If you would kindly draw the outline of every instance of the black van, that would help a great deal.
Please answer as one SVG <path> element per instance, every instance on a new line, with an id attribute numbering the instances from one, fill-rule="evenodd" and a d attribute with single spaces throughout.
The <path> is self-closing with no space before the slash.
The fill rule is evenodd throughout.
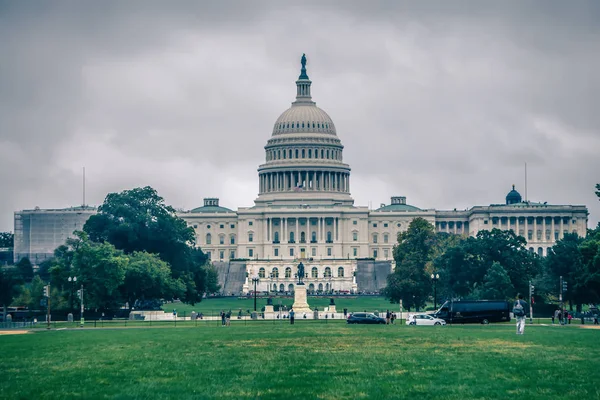
<path id="1" fill-rule="evenodd" d="M 484 300 L 482 301 L 446 301 L 434 315 L 434 317 L 442 319 L 451 324 L 460 323 L 478 323 L 487 324 L 490 322 L 509 322 L 511 319 L 511 303 L 504 301 L 490 301 Z"/>

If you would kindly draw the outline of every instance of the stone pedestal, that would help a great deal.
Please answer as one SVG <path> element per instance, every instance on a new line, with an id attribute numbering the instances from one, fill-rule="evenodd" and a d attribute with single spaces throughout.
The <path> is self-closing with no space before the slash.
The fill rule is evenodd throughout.
<path id="1" fill-rule="evenodd" d="M 273 305 L 266 305 L 265 307 L 265 311 L 263 312 L 268 313 L 272 313 L 274 312 L 274 308 Z"/>
<path id="2" fill-rule="evenodd" d="M 295 287 L 293 308 L 296 313 L 303 312 L 310 312 L 311 310 L 307 302 L 307 292 L 306 285 L 300 284 L 296 284 Z"/>

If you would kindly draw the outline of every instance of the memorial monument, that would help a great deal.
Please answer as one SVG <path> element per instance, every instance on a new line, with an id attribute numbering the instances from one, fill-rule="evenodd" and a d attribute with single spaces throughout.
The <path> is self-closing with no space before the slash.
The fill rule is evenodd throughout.
<path id="1" fill-rule="evenodd" d="M 295 284 L 294 297 L 294 301 L 293 308 L 295 312 L 310 312 L 311 310 L 307 302 L 307 291 L 306 286 L 303 281 L 305 274 L 304 266 L 301 261 L 298 266 L 298 271 L 296 275 L 299 281 Z"/>

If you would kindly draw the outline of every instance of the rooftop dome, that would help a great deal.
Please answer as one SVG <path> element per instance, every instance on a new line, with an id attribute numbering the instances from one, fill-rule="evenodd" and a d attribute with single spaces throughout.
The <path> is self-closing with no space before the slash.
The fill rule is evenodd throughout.
<path id="1" fill-rule="evenodd" d="M 507 205 L 521 203 L 522 199 L 520 193 L 515 190 L 515 186 L 513 183 L 512 188 L 512 190 L 507 194 L 506 199 L 506 203 Z"/>
<path id="2" fill-rule="evenodd" d="M 384 205 L 375 211 L 392 212 L 401 212 L 422 211 L 417 207 L 406 204 L 406 197 L 402 196 L 395 196 L 391 198 L 391 205 Z"/>
<path id="3" fill-rule="evenodd" d="M 282 113 L 275 123 L 273 131 L 273 135 L 289 133 L 324 133 L 336 135 L 335 125 L 329 115 L 323 110 L 314 105 L 306 105 L 292 105 L 292 107 Z"/>
<path id="4" fill-rule="evenodd" d="M 189 212 L 196 213 L 228 213 L 233 211 L 227 208 L 219 206 L 219 198 L 204 198 L 204 206 L 195 208 Z"/>
<path id="5" fill-rule="evenodd" d="M 275 123 L 273 131 L 273 135 L 292 133 L 323 133 L 336 135 L 335 127 L 332 120 L 326 112 L 317 107 L 311 96 L 310 89 L 312 84 L 306 72 L 306 58 L 304 53 L 301 60 L 302 67 L 300 76 L 296 82 L 297 88 L 297 93 L 296 100 L 289 109 L 282 113 Z"/>

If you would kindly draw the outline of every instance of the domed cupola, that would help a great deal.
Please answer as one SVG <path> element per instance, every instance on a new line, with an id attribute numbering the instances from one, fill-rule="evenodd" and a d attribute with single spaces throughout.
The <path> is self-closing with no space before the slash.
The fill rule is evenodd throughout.
<path id="1" fill-rule="evenodd" d="M 353 203 L 350 197 L 349 183 L 350 167 L 342 159 L 343 146 L 337 135 L 335 126 L 329 115 L 312 101 L 311 90 L 312 82 L 309 78 L 306 69 L 306 57 L 303 53 L 301 60 L 301 71 L 296 83 L 296 99 L 286 111 L 281 114 L 274 124 L 272 135 L 265 146 L 266 162 L 259 167 L 259 200 L 271 201 L 281 199 L 289 200 L 301 199 L 304 205 L 310 203 L 311 198 L 328 203 Z"/>
<path id="2" fill-rule="evenodd" d="M 506 203 L 507 205 L 521 203 L 522 199 L 521 195 L 515 190 L 515 186 L 513 183 L 512 188 L 512 190 L 507 194 L 506 199 Z"/>

